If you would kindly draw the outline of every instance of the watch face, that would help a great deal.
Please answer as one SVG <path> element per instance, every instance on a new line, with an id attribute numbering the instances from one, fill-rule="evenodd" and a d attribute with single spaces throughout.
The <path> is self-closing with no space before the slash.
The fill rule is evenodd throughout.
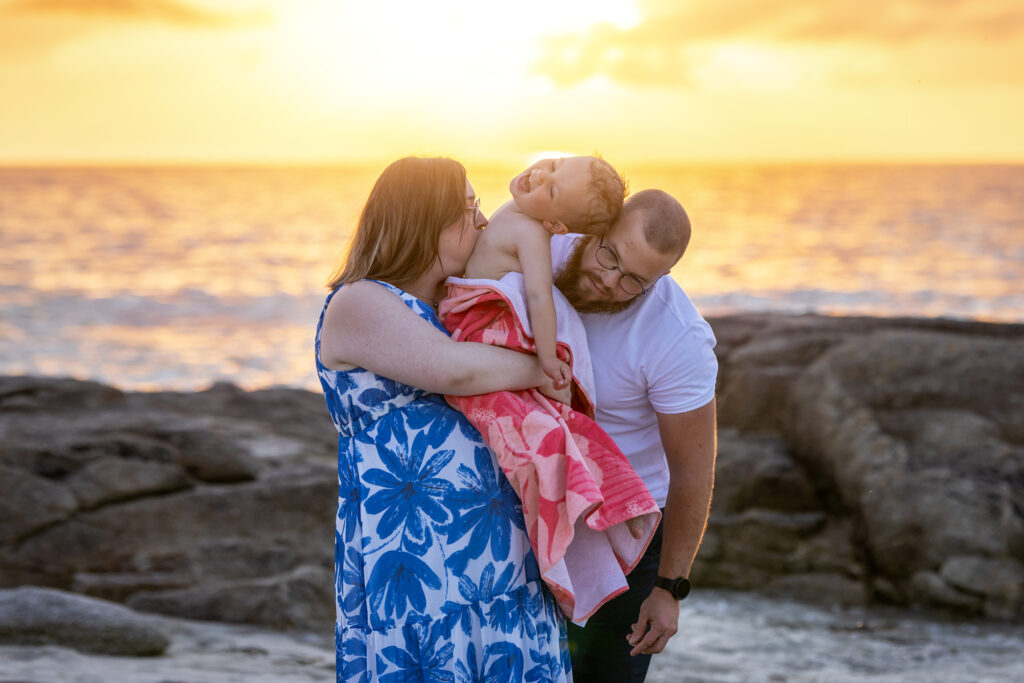
<path id="1" fill-rule="evenodd" d="M 656 585 L 670 592 L 675 599 L 680 600 L 684 599 L 690 593 L 691 585 L 687 578 L 668 579 L 664 577 L 658 576 L 656 580 Z"/>

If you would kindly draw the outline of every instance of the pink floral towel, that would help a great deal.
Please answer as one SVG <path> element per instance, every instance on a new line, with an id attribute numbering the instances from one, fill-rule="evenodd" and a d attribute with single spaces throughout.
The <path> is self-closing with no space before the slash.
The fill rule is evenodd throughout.
<path id="1" fill-rule="evenodd" d="M 603 603 L 628 589 L 625 577 L 639 561 L 660 521 L 660 511 L 648 490 L 611 438 L 593 421 L 593 404 L 574 381 L 573 408 L 547 398 L 535 390 L 507 391 L 467 397 L 447 397 L 481 433 L 522 502 L 529 539 L 538 560 L 542 578 L 549 585 L 564 613 L 575 622 L 584 623 Z M 456 340 L 487 343 L 532 353 L 535 348 L 499 282 L 474 280 L 472 285 L 449 281 L 447 298 L 440 304 L 440 318 Z M 634 539 L 622 522 L 632 518 L 641 518 L 642 535 Z M 572 349 L 560 340 L 557 351 L 561 359 L 572 365 Z"/>

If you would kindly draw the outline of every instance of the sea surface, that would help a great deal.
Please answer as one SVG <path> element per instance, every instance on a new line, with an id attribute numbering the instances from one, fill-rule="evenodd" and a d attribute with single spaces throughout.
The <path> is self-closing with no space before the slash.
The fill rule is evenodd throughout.
<path id="1" fill-rule="evenodd" d="M 102 381 L 128 389 L 202 389 L 219 380 L 249 388 L 282 385 L 318 389 L 312 362 L 312 336 L 326 290 L 323 284 L 341 256 L 379 167 L 306 167 L 0 168 L 0 374 L 65 375 Z M 659 186 L 679 198 L 691 215 L 695 231 L 689 250 L 672 274 L 706 315 L 751 311 L 810 312 L 844 315 L 919 316 L 1024 322 L 1024 166 L 778 166 L 677 166 L 621 168 L 633 190 Z M 488 214 L 508 199 L 507 183 L 519 168 L 469 167 L 469 174 Z"/>

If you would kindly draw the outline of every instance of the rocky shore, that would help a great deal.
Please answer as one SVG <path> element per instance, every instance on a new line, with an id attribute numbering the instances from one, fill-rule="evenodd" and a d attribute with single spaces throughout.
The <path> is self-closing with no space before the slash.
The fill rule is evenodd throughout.
<path id="1" fill-rule="evenodd" d="M 717 479 L 709 529 L 691 578 L 696 586 L 748 590 L 828 604 L 922 606 L 1003 623 L 1024 620 L 1024 326 L 934 320 L 742 315 L 710 320 L 718 337 L 720 441 Z M 84 653 L 151 654 L 173 650 L 173 618 L 241 624 L 293 633 L 332 633 L 336 435 L 319 394 L 289 388 L 247 392 L 224 383 L 196 393 L 139 393 L 67 378 L 0 377 L 0 646 L 69 645 Z M 68 623 L 90 625 L 69 637 Z M 126 629 L 137 635 L 131 639 L 110 636 Z"/>
<path id="2" fill-rule="evenodd" d="M 694 582 L 846 604 L 884 603 L 923 606 L 1005 620 L 1021 620 L 1024 611 L 1024 326 L 929 320 L 764 315 L 711 320 L 718 339 L 720 430 L 719 458 L 711 521 L 694 572 Z"/>

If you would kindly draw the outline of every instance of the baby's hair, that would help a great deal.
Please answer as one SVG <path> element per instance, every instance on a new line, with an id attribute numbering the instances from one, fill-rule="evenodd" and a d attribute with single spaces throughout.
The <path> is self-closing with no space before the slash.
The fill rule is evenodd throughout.
<path id="1" fill-rule="evenodd" d="M 606 161 L 595 153 L 591 158 L 588 204 L 585 211 L 568 216 L 564 222 L 571 232 L 586 234 L 604 235 L 617 217 L 628 193 L 627 181 Z"/>

